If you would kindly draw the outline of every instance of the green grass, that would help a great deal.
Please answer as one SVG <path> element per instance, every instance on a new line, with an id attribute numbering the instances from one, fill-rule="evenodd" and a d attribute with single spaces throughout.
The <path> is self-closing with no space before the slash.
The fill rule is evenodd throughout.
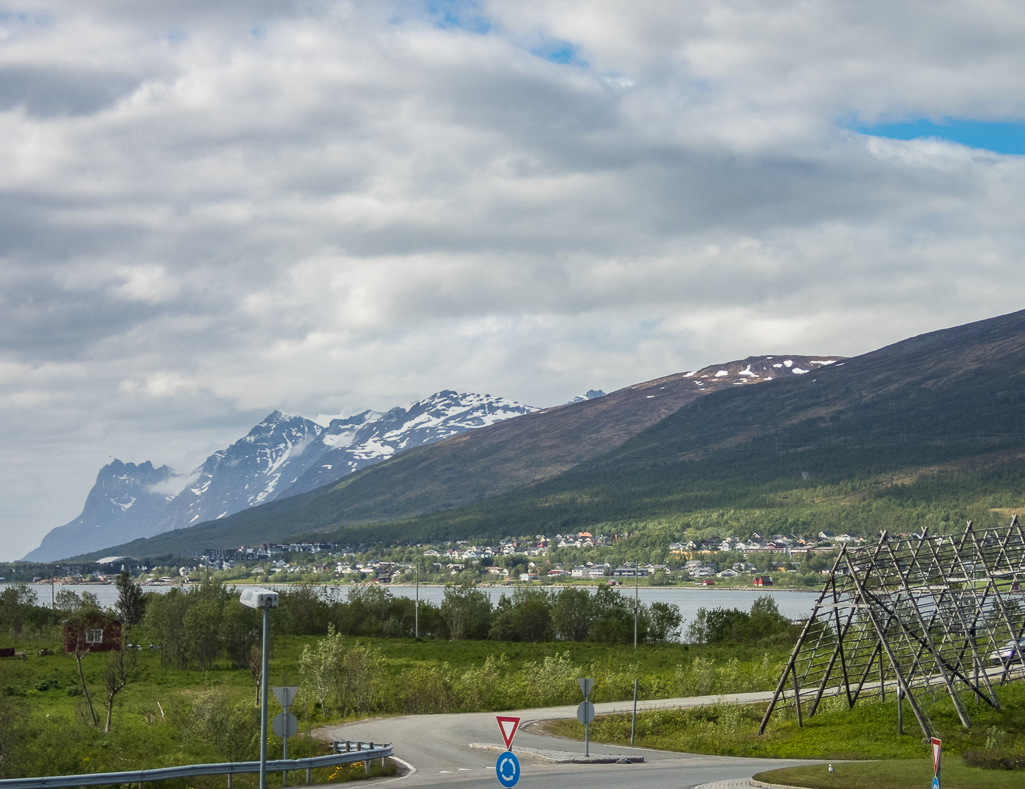
<path id="1" fill-rule="evenodd" d="M 819 765 L 787 768 L 759 773 L 754 777 L 763 782 L 807 789 L 908 789 L 913 786 L 925 789 L 931 785 L 933 770 L 931 758 L 927 759 L 850 763 L 833 763 L 835 773 L 829 773 L 826 765 Z M 941 772 L 941 785 L 943 789 L 1019 789 L 1025 781 L 1021 772 L 985 770 L 966 767 L 953 759 L 944 759 Z"/>
<path id="2" fill-rule="evenodd" d="M 254 707 L 255 688 L 250 673 L 220 661 L 209 671 L 162 668 L 158 651 L 141 650 L 138 678 L 118 698 L 111 734 L 88 725 L 74 661 L 61 653 L 37 657 L 35 648 L 58 644 L 23 640 L 29 659 L 0 661 L 0 706 L 16 712 L 23 750 L 19 773 L 35 775 L 123 770 L 226 760 L 210 739 L 211 724 L 193 720 L 199 707 L 210 710 Z M 538 704 L 536 678 L 546 659 L 559 670 L 553 675 L 565 694 L 547 703 L 572 703 L 580 698 L 574 677 L 595 676 L 595 700 L 628 699 L 634 676 L 641 676 L 641 699 L 680 695 L 679 669 L 690 670 L 699 656 L 720 673 L 746 683 L 765 650 L 747 647 L 711 648 L 675 644 L 637 649 L 603 644 L 541 644 L 359 639 L 379 651 L 386 665 L 374 714 L 400 714 L 410 672 L 428 670 L 448 688 L 450 709 L 511 709 Z M 820 712 L 799 727 L 791 711 L 774 715 L 764 736 L 756 734 L 765 706 L 714 705 L 686 710 L 660 710 L 640 714 L 637 723 L 637 745 L 659 749 L 737 756 L 833 760 L 890 760 L 902 770 L 911 770 L 928 752 L 914 718 L 905 710 L 905 734 L 897 735 L 895 702 L 862 702 L 852 711 L 841 709 L 838 702 L 826 699 Z M 963 767 L 960 756 L 966 749 L 985 749 L 999 739 L 1001 748 L 1017 752 L 1025 748 L 1025 682 L 999 687 L 1002 711 L 965 700 L 974 727 L 963 729 L 948 698 L 920 700 L 944 742 L 945 788 L 964 771 L 966 786 L 997 787 L 1025 784 L 1021 773 L 1009 773 L 1018 783 L 970 783 L 979 771 Z M 299 684 L 298 660 L 304 646 L 318 639 L 303 637 L 276 637 L 271 662 L 271 684 Z M 300 699 L 292 708 L 300 720 L 300 734 L 288 743 L 293 757 L 319 752 L 308 731 L 323 723 L 338 721 L 337 712 L 323 716 L 313 701 Z M 502 670 L 489 681 L 508 695 L 480 691 L 474 696 L 459 695 L 464 674 L 504 655 Z M 590 727 L 593 742 L 629 743 L 630 715 L 601 716 Z M 85 656 L 86 677 L 101 715 L 100 672 L 104 655 Z M 583 728 L 575 720 L 548 723 L 551 733 L 583 739 Z M 1004 774 L 991 769 L 980 773 L 1002 782 Z M 272 737 L 270 754 L 280 753 L 281 741 Z M 866 772 L 865 785 L 886 787 Z M 197 781 L 192 784 L 202 789 L 220 784 Z M 467 706 L 467 698 L 481 699 L 478 707 Z M 913 785 L 900 771 L 894 780 Z M 333 769 L 314 778 L 323 782 Z M 240 779 L 240 789 L 250 789 L 245 779 Z M 149 640 L 141 628 L 137 640 Z M 772 653 L 773 662 L 786 657 Z"/>
<path id="3" fill-rule="evenodd" d="M 107 655 L 87 653 L 82 662 L 100 727 L 91 726 L 74 659 L 60 652 L 56 633 L 12 637 L 13 645 L 29 653 L 27 660 L 0 660 L 0 747 L 4 747 L 4 727 L 11 721 L 14 742 L 0 766 L 0 777 L 114 771 L 253 758 L 253 754 L 227 757 L 228 742 L 218 742 L 218 731 L 242 719 L 241 732 L 257 731 L 249 719 L 255 707 L 255 685 L 249 670 L 235 668 L 222 658 L 208 671 L 162 667 L 160 650 L 136 651 L 140 663 L 134 679 L 116 699 L 112 732 L 102 732 L 105 710 L 101 674 Z M 576 677 L 596 676 L 595 700 L 625 699 L 631 695 L 634 677 L 639 677 L 642 696 L 649 698 L 679 696 L 678 672 L 702 656 L 708 666 L 738 658 L 729 677 L 750 683 L 756 667 L 764 685 L 763 650 L 748 647 L 731 650 L 673 644 L 633 648 L 607 644 L 553 642 L 534 645 L 519 643 L 362 638 L 381 657 L 384 670 L 370 714 L 382 715 L 416 711 L 410 704 L 437 704 L 423 711 L 445 712 L 512 709 L 549 704 L 567 704 L 580 700 Z M 269 669 L 271 685 L 300 685 L 299 660 L 304 647 L 320 641 L 318 637 L 275 636 Z M 294 756 L 317 754 L 322 747 L 308 736 L 311 729 L 341 720 L 336 707 L 323 714 L 311 696 L 301 696 L 291 708 L 300 720 L 300 733 L 289 742 L 289 753 Z M 427 681 L 438 696 L 411 701 L 410 690 Z M 143 626 L 133 630 L 131 640 L 148 643 L 150 635 Z M 779 648 L 769 655 L 774 665 L 786 658 Z M 270 753 L 280 753 L 280 739 L 271 737 Z M 38 656 L 35 650 L 47 646 L 53 654 Z M 483 668 L 490 657 L 493 668 L 490 674 Z M 347 638 L 344 643 L 350 648 L 357 639 Z"/>
<path id="4" fill-rule="evenodd" d="M 742 706 L 721 704 L 700 708 L 651 711 L 637 715 L 636 745 L 664 750 L 760 758 L 820 759 L 829 761 L 866 760 L 914 760 L 931 753 L 914 718 L 905 710 L 904 734 L 898 734 L 895 702 L 859 703 L 852 711 L 833 703 L 799 727 L 792 714 L 772 717 L 764 735 L 757 735 L 765 705 Z M 944 742 L 944 764 L 966 770 L 959 756 L 969 749 L 1018 753 L 1025 748 L 1025 683 L 1012 683 L 997 690 L 1003 709 L 999 710 L 966 702 L 973 724 L 970 730 L 962 727 L 948 698 L 923 704 Z M 593 742 L 624 744 L 630 743 L 631 715 L 599 716 L 591 725 L 589 736 Z M 577 721 L 548 721 L 546 731 L 558 735 L 583 740 L 583 727 Z M 1012 772 L 1017 778 L 1016 786 L 1025 785 L 1025 774 Z M 984 770 L 987 775 L 1002 771 Z"/>

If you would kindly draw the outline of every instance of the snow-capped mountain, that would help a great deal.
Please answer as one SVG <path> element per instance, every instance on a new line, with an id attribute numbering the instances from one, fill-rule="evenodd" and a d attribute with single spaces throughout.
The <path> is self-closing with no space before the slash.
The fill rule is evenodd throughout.
<path id="1" fill-rule="evenodd" d="M 102 469 L 80 517 L 50 532 L 39 547 L 26 556 L 25 561 L 50 561 L 223 517 L 260 504 L 300 493 L 325 485 L 404 450 L 430 443 L 538 409 L 494 396 L 443 391 L 406 408 L 398 407 L 384 413 L 369 411 L 353 416 L 320 416 L 315 420 L 273 412 L 234 444 L 209 456 L 200 466 L 187 475 L 181 475 L 166 466 L 155 470 L 149 462 L 137 466 L 116 460 Z"/>
<path id="2" fill-rule="evenodd" d="M 157 533 L 225 516 L 279 497 L 316 461 L 323 448 L 317 442 L 323 431 L 322 427 L 303 417 L 286 415 L 276 410 L 253 428 L 247 435 L 230 446 L 211 455 L 189 475 L 189 483 L 171 499 L 156 529 Z"/>
<path id="3" fill-rule="evenodd" d="M 385 459 L 402 450 L 439 441 L 465 431 L 490 425 L 538 409 L 488 395 L 462 394 L 446 390 L 418 402 L 407 408 L 395 408 L 383 414 L 368 412 L 344 419 L 330 418 L 319 441 L 326 449 L 301 477 L 290 486 L 286 495 L 295 495 L 335 481 L 348 474 Z"/>
<path id="4" fill-rule="evenodd" d="M 85 503 L 82 513 L 74 520 L 49 532 L 38 547 L 25 557 L 25 561 L 48 561 L 82 553 L 85 545 L 100 547 L 117 544 L 124 540 L 124 535 L 147 536 L 157 533 L 154 527 L 161 519 L 171 497 L 181 484 L 181 478 L 169 467 L 154 468 L 149 461 L 138 465 L 115 460 L 101 469 Z M 148 533 L 141 531 L 147 523 L 152 527 Z"/>

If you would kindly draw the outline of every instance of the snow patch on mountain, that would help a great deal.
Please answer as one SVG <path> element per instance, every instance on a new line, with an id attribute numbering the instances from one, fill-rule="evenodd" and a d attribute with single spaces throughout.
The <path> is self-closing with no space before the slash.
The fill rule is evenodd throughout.
<path id="1" fill-rule="evenodd" d="M 580 396 L 576 396 L 567 403 L 572 404 L 602 397 L 606 395 L 605 391 L 598 389 L 591 389 L 586 392 L 585 395 Z"/>

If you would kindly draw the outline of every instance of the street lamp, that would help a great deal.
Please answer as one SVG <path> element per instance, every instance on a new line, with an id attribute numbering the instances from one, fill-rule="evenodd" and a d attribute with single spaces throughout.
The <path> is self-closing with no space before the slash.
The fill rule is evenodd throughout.
<path id="1" fill-rule="evenodd" d="M 263 641 L 262 652 L 261 697 L 260 752 L 260 770 L 259 789 L 267 789 L 267 773 L 266 769 L 267 753 L 268 684 L 269 662 L 269 639 L 270 609 L 279 607 L 279 593 L 270 590 L 259 588 L 247 588 L 240 594 L 240 602 L 245 606 L 255 609 L 263 610 Z"/>

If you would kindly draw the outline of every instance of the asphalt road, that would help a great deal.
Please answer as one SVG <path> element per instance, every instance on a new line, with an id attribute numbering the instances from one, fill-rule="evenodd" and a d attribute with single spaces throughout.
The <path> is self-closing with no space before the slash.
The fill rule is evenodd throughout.
<path id="1" fill-rule="evenodd" d="M 748 778 L 760 771 L 807 762 L 788 760 L 748 759 L 686 754 L 590 743 L 590 756 L 615 755 L 644 756 L 643 764 L 553 764 L 530 755 L 529 750 L 568 752 L 584 757 L 584 742 L 539 735 L 529 723 L 560 718 L 575 718 L 576 706 L 502 712 L 522 719 L 512 749 L 521 762 L 521 773 L 517 788 L 530 789 L 557 786 L 561 789 L 592 789 L 597 786 L 613 786 L 625 789 L 686 789 L 731 779 Z M 393 743 L 395 756 L 413 770 L 409 773 L 391 780 L 409 786 L 458 784 L 461 789 L 501 787 L 495 773 L 496 761 L 505 747 L 494 713 L 467 713 L 374 719 L 321 729 L 322 735 L 334 739 Z M 639 709 L 694 706 L 723 701 L 723 696 L 662 700 L 637 704 Z M 633 702 L 614 702 L 595 705 L 597 714 L 631 710 Z M 772 694 L 748 693 L 729 696 L 727 700 L 738 702 L 767 700 Z"/>

